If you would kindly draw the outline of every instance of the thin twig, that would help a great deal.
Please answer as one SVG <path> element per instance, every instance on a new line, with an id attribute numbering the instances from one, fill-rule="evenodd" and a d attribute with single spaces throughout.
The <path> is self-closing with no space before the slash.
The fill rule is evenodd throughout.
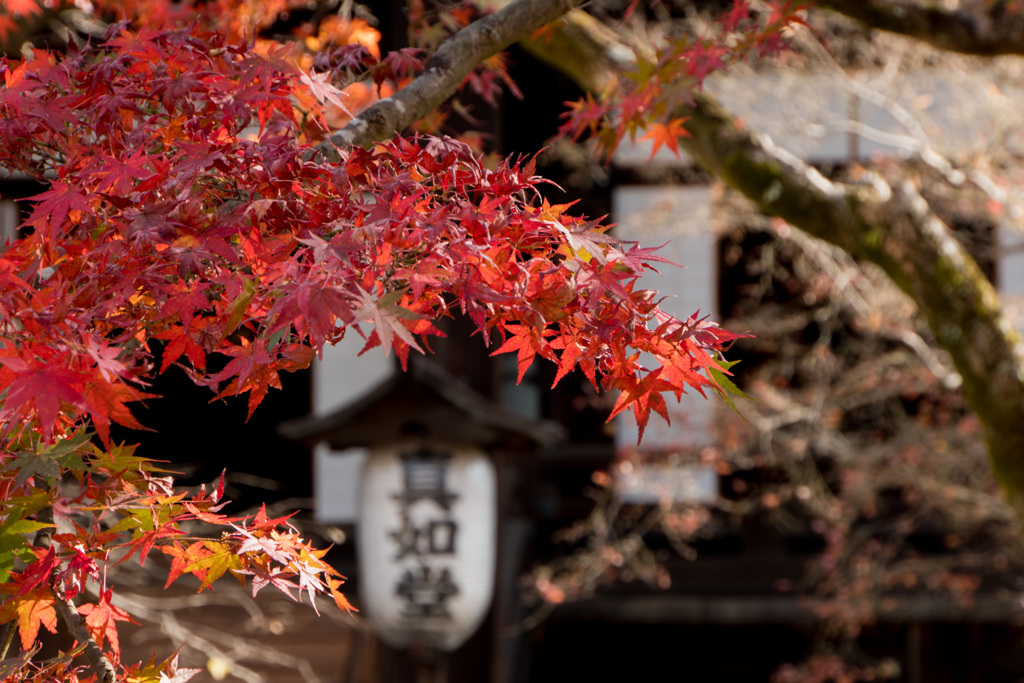
<path id="1" fill-rule="evenodd" d="M 6 658 L 9 647 L 13 639 L 15 622 L 11 621 L 4 624 L 0 629 L 0 640 L 2 640 L 2 646 L 0 646 L 0 660 Z"/>

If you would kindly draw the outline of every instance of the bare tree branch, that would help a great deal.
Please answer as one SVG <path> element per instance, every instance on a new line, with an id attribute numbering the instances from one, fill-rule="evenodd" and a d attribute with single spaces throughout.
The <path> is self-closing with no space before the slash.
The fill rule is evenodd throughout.
<path id="1" fill-rule="evenodd" d="M 337 149 L 355 145 L 361 146 L 387 138 L 421 118 L 451 97 L 476 65 L 522 38 L 531 34 L 581 4 L 583 0 L 516 0 L 503 8 L 471 24 L 447 40 L 435 51 L 423 73 L 393 95 L 377 102 L 363 111 L 320 146 L 319 151 L 327 159 L 336 161 L 340 158 Z"/>
<path id="2" fill-rule="evenodd" d="M 952 10 L 944 9 L 940 3 L 921 4 L 912 0 L 824 0 L 816 4 L 821 8 L 836 11 L 860 22 L 869 27 L 909 36 L 945 50 L 981 56 L 1010 55 L 1024 55 L 1024 13 L 1012 11 L 1007 2 L 1001 0 L 972 3 L 970 10 L 960 9 Z"/>
<path id="3" fill-rule="evenodd" d="M 56 594 L 54 604 L 58 614 L 69 630 L 72 636 L 80 643 L 84 643 L 86 653 L 92 663 L 92 667 L 101 683 L 114 683 L 116 674 L 115 670 L 98 645 L 89 633 L 82 618 L 71 601 Z"/>

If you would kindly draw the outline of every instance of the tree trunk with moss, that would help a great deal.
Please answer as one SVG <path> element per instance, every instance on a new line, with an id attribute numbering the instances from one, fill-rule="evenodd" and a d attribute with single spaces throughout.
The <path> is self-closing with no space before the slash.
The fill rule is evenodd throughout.
<path id="1" fill-rule="evenodd" d="M 894 188 L 875 176 L 865 185 L 847 185 L 830 181 L 812 167 L 738 123 L 710 94 L 695 94 L 692 104 L 678 107 L 669 118 L 685 117 L 691 137 L 679 139 L 680 146 L 709 172 L 756 204 L 763 212 L 778 217 L 813 236 L 839 246 L 855 257 L 876 264 L 915 302 L 938 342 L 950 355 L 963 380 L 964 395 L 981 422 L 995 476 L 1020 519 L 1024 519 L 1024 361 L 1019 348 L 1019 336 L 1008 319 L 997 294 L 976 263 L 909 181 Z M 590 89 L 608 87 L 611 65 L 622 63 L 622 46 L 611 42 L 606 32 L 589 31 L 585 13 L 576 10 L 563 18 L 548 40 L 528 40 L 523 46 Z"/>
<path id="2" fill-rule="evenodd" d="M 685 116 L 692 136 L 679 142 L 707 170 L 754 202 L 763 212 L 779 217 L 812 235 L 841 247 L 854 257 L 877 264 L 916 304 L 938 342 L 950 355 L 963 380 L 963 393 L 983 426 L 991 463 L 998 481 L 1020 518 L 1024 518 L 1024 363 L 1019 350 L 1019 336 L 1006 316 L 997 293 L 972 257 L 934 213 L 909 181 L 893 188 L 877 177 L 870 185 L 852 186 L 831 182 L 805 163 L 741 128 L 711 97 L 700 95 L 691 106 L 680 107 L 672 116 Z"/>

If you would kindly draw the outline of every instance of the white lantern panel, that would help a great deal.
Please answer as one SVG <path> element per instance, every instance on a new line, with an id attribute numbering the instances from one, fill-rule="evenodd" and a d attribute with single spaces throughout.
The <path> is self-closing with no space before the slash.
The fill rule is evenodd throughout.
<path id="1" fill-rule="evenodd" d="M 412 442 L 372 451 L 361 474 L 358 550 L 361 602 L 373 627 L 387 644 L 400 648 L 421 644 L 447 651 L 455 650 L 473 634 L 487 614 L 492 598 L 496 559 L 496 476 L 492 460 L 478 450 Z"/>

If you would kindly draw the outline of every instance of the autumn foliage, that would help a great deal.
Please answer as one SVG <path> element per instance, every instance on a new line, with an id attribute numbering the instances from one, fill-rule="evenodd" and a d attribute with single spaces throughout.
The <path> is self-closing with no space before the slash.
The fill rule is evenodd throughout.
<path id="1" fill-rule="evenodd" d="M 183 573 L 199 577 L 202 590 L 224 575 L 251 582 L 252 594 L 269 585 L 297 598 L 324 594 L 347 610 L 338 575 L 284 518 L 224 516 L 221 484 L 192 493 L 175 489 L 172 479 L 130 446 L 111 442 L 111 425 L 142 429 L 132 405 L 151 397 L 150 378 L 176 365 L 219 398 L 247 393 L 250 413 L 285 372 L 306 368 L 321 348 L 354 333 L 407 359 L 410 350 L 427 351 L 439 317 L 466 314 L 497 353 L 516 353 L 521 376 L 538 356 L 558 365 L 557 378 L 578 367 L 602 390 L 620 392 L 615 412 L 632 409 L 643 426 L 652 411 L 668 417 L 664 395 L 720 390 L 721 351 L 735 336 L 696 318 L 681 322 L 660 312 L 656 293 L 635 288 L 638 276 L 660 260 L 654 251 L 612 238 L 605 227 L 540 200 L 532 160 L 508 160 L 491 169 L 463 142 L 439 137 L 398 137 L 369 147 L 340 150 L 340 162 L 326 162 L 319 147 L 330 125 L 351 115 L 342 89 L 361 79 L 383 93 L 423 66 L 416 50 L 380 56 L 355 39 L 310 34 L 297 48 L 249 39 L 260 23 L 235 6 L 179 29 L 170 24 L 180 5 L 140 1 L 121 8 L 151 22 L 113 24 L 101 41 L 59 54 L 40 50 L 0 63 L 0 169 L 37 181 L 47 189 L 31 198 L 23 237 L 0 250 L 0 498 L 0 622 L 24 654 L 2 670 L 4 680 L 187 680 L 173 660 L 143 665 L 120 661 L 116 624 L 132 618 L 112 603 L 104 572 L 110 564 L 146 559 L 155 548 L 172 559 L 168 585 Z M 63 609 L 103 654 L 33 663 L 40 628 L 54 631 Z M 74 604 L 90 581 L 99 600 Z M 4 23 L 34 7 L 9 6 Z M 641 353 L 658 359 L 653 368 L 642 366 Z"/>

